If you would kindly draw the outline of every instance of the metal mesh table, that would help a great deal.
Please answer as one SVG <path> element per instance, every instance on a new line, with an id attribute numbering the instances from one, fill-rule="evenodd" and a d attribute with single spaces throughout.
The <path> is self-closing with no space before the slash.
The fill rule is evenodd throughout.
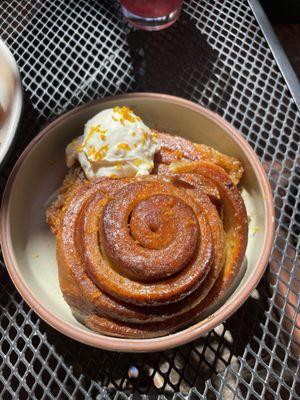
<path id="1" fill-rule="evenodd" d="M 299 144 L 300 140 L 300 118 L 294 101 L 250 7 L 246 0 L 212 0 L 186 1 L 181 19 L 170 29 L 155 33 L 135 31 L 122 22 L 118 2 L 94 0 L 9 0 L 0 3 L 0 34 L 12 51 L 19 65 L 25 91 L 25 108 L 17 142 L 6 168 L 1 174 L 0 187 L 2 192 L 9 172 L 21 151 L 42 126 L 62 113 L 89 100 L 123 92 L 140 91 L 160 91 L 186 97 L 220 114 L 243 134 L 256 151 L 268 173 L 274 193 L 277 223 L 276 238 L 267 274 L 247 302 L 227 321 L 193 343 L 166 352 L 140 355 L 111 353 L 82 345 L 61 335 L 39 319 L 19 296 L 9 278 L 3 264 L 1 270 L 0 313 L 1 351 L 0 398 L 5 399 L 113 399 L 130 397 L 148 399 L 165 398 L 214 399 L 297 399 L 300 395 L 297 334 L 300 328 L 296 321 L 300 280 L 299 249 L 300 215 L 299 194 L 300 172 Z"/>

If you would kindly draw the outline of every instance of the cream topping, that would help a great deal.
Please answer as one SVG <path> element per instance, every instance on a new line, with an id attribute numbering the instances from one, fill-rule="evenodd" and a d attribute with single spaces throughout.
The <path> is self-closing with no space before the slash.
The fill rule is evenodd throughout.
<path id="1" fill-rule="evenodd" d="M 96 178 L 104 176 L 114 178 L 129 177 L 150 174 L 153 167 L 154 154 L 161 148 L 157 142 L 156 134 L 150 130 L 139 117 L 133 111 L 126 107 L 115 107 L 100 112 L 87 122 L 85 126 L 83 135 L 73 140 L 66 148 L 66 158 L 67 166 L 71 167 L 77 158 L 88 179 L 92 180 Z"/>

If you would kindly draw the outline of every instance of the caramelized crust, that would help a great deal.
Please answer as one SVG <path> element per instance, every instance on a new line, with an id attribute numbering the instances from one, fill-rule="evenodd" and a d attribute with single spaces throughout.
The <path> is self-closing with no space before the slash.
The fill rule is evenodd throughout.
<path id="1" fill-rule="evenodd" d="M 239 192 L 230 176 L 225 170 L 225 165 L 233 171 L 234 159 L 209 150 L 209 157 L 223 164 L 224 169 L 210 161 L 203 161 L 196 146 L 182 138 L 169 143 L 169 135 L 163 133 L 164 145 L 170 147 L 166 150 L 162 147 L 156 167 L 157 174 L 144 177 L 113 179 L 104 178 L 89 183 L 78 168 L 70 171 L 64 181 L 57 200 L 47 210 L 47 220 L 57 237 L 57 258 L 60 284 L 64 297 L 70 306 L 76 318 L 95 331 L 114 336 L 138 338 L 155 337 L 170 333 L 187 324 L 224 295 L 238 272 L 244 257 L 247 243 L 247 218 L 244 204 Z M 167 168 L 162 175 L 158 166 Z M 179 142 L 182 150 L 179 158 Z"/>
<path id="2" fill-rule="evenodd" d="M 165 174 L 168 170 L 168 166 L 172 163 L 186 160 L 195 161 L 209 161 L 223 168 L 229 175 L 236 186 L 238 184 L 243 174 L 243 168 L 241 162 L 237 159 L 218 152 L 213 148 L 203 144 L 195 144 L 183 138 L 165 133 L 156 132 L 157 134 L 158 141 L 161 145 L 160 151 L 156 154 L 155 163 L 155 168 L 154 173 L 160 173 Z"/>
<path id="3" fill-rule="evenodd" d="M 70 169 L 64 179 L 56 199 L 48 208 L 46 212 L 46 220 L 50 227 L 52 233 L 56 235 L 59 227 L 61 223 L 63 215 L 67 205 L 80 187 L 82 187 L 82 184 L 87 183 L 87 181 L 84 176 L 84 174 L 80 167 L 76 167 Z"/>

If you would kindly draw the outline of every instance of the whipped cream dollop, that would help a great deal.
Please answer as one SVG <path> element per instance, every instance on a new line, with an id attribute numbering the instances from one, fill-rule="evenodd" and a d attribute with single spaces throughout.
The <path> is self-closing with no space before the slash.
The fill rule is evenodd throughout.
<path id="1" fill-rule="evenodd" d="M 100 112 L 87 122 L 85 126 L 83 135 L 73 140 L 66 148 L 66 162 L 69 169 L 73 164 L 77 158 L 88 179 L 92 180 L 99 177 L 122 178 L 149 174 L 153 168 L 154 164 L 154 154 L 158 151 L 160 147 L 157 141 L 156 134 L 149 129 L 144 123 L 139 116 L 135 115 L 133 111 L 126 107 L 115 107 Z"/>

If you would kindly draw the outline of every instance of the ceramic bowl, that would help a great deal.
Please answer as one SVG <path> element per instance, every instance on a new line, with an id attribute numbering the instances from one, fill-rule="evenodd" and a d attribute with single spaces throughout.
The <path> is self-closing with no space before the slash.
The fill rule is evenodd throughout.
<path id="1" fill-rule="evenodd" d="M 274 214 L 271 190 L 264 170 L 253 150 L 236 130 L 219 116 L 193 103 L 183 99 L 161 94 L 139 93 L 112 97 L 84 105 L 60 117 L 43 130 L 30 144 L 18 160 L 9 179 L 4 195 L 1 214 L 1 230 L 3 254 L 10 276 L 21 295 L 40 317 L 57 330 L 70 337 L 84 343 L 108 350 L 134 352 L 144 352 L 157 351 L 178 346 L 193 340 L 214 328 L 236 311 L 248 297 L 257 285 L 265 270 L 273 241 L 274 227 Z M 243 271 L 236 284 L 228 296 L 221 301 L 214 310 L 210 310 L 209 314 L 200 316 L 197 322 L 187 328 L 166 336 L 152 339 L 127 339 L 111 337 L 95 333 L 79 323 L 72 315 L 68 305 L 64 300 L 58 282 L 55 252 L 55 239 L 45 221 L 45 209 L 54 197 L 67 171 L 64 159 L 65 146 L 75 137 L 82 134 L 85 122 L 101 110 L 115 106 L 124 105 L 131 107 L 150 127 L 183 136 L 195 142 L 204 143 L 213 147 L 220 151 L 238 158 L 242 161 L 245 171 L 241 184 L 242 194 L 246 204 L 247 212 L 250 216 L 249 239 Z"/>

